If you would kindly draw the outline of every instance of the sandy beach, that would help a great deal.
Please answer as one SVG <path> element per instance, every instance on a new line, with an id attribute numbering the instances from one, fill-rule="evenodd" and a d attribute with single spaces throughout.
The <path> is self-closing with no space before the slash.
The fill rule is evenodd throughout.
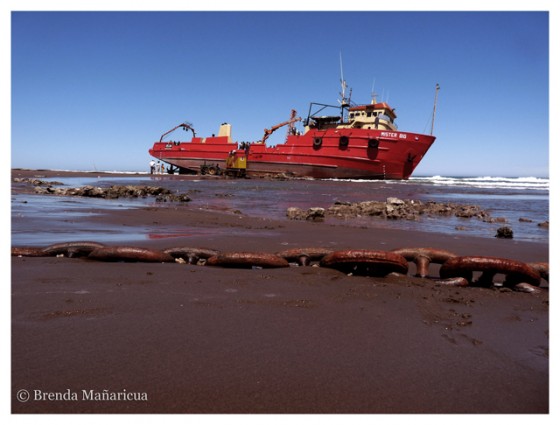
<path id="1" fill-rule="evenodd" d="M 12 257 L 12 413 L 525 413 L 549 413 L 549 298 L 547 286 L 538 294 L 474 287 L 448 287 L 434 284 L 433 279 L 413 277 L 414 267 L 411 263 L 408 276 L 368 277 L 347 275 L 336 270 L 319 267 L 244 270 L 173 263 L 109 263 L 76 258 L 38 257 Z M 126 244 L 157 249 L 188 246 L 230 251 L 274 252 L 297 247 L 388 250 L 405 247 L 435 247 L 461 255 L 495 256 L 527 262 L 548 262 L 548 244 L 522 241 L 377 228 L 371 229 L 334 224 L 259 218 L 244 215 L 168 206 L 113 210 L 90 219 L 101 224 L 154 228 L 154 238 Z M 173 238 L 157 237 L 158 227 L 187 222 L 194 232 Z M 84 174 L 42 170 L 12 170 L 12 177 L 64 177 Z M 430 276 L 437 276 L 439 265 L 430 265 Z"/>

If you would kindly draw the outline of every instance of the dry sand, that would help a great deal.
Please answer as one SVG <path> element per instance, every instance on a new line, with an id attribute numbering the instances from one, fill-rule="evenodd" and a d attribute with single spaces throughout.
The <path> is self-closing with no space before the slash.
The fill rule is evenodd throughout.
<path id="1" fill-rule="evenodd" d="M 236 270 L 181 264 L 107 263 L 65 258 L 12 258 L 12 412 L 67 412 L 284 413 L 547 413 L 549 409 L 549 326 L 548 289 L 537 295 L 476 287 L 456 288 L 437 286 L 429 279 L 393 276 L 385 278 L 348 276 L 335 270 L 315 267 L 292 267 L 285 269 Z M 134 245 L 156 248 L 191 246 L 233 251 L 275 252 L 294 247 L 364 248 L 386 250 L 408 246 L 433 246 L 464 255 L 490 255 L 526 261 L 548 261 L 548 245 L 534 243 L 381 229 L 362 229 L 339 225 L 264 219 L 184 208 L 164 207 L 113 211 L 96 219 L 101 223 L 152 226 L 156 236 L 158 225 L 187 222 L 208 232 L 173 238 L 157 237 Z M 96 392 L 114 397 L 124 393 L 144 400 L 94 401 L 84 399 Z M 52 393 L 51 397 L 75 396 L 76 400 L 37 400 L 37 390 Z M 16 396 L 21 389 L 29 391 L 30 401 L 20 402 Z M 432 266 L 431 273 L 437 275 L 437 266 Z"/>

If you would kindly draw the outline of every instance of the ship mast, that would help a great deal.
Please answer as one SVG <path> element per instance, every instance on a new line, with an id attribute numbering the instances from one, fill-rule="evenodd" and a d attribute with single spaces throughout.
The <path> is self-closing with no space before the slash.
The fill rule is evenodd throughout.
<path id="1" fill-rule="evenodd" d="M 341 97 L 338 101 L 341 107 L 341 122 L 345 121 L 344 120 L 344 108 L 347 108 L 350 104 L 351 92 L 352 92 L 351 88 L 348 98 L 346 96 L 346 92 L 347 84 L 344 78 L 343 73 L 342 57 L 342 53 L 340 51 L 340 74 L 341 92 L 339 93 Z"/>
<path id="2" fill-rule="evenodd" d="M 433 131 L 435 118 L 436 112 L 437 100 L 438 94 L 440 87 L 438 83 L 436 83 L 435 95 L 434 102 L 431 127 L 430 135 L 433 135 Z"/>
<path id="3" fill-rule="evenodd" d="M 343 74 L 342 55 L 340 52 L 340 73 L 341 93 L 339 93 L 341 97 L 342 98 L 338 101 L 341 105 L 341 107 L 344 107 L 348 105 L 348 101 L 345 94 L 346 92 L 347 84 L 345 80 Z"/>
<path id="4" fill-rule="evenodd" d="M 375 92 L 375 77 L 372 84 L 371 98 L 372 97 L 371 103 L 372 105 L 377 103 L 377 94 Z"/>

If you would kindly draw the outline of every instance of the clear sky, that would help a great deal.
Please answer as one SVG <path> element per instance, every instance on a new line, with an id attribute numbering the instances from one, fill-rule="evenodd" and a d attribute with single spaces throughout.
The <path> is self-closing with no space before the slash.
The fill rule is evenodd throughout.
<path id="1" fill-rule="evenodd" d="M 434 133 L 438 138 L 413 175 L 549 176 L 549 12 L 543 11 L 452 12 L 430 11 L 408 12 L 345 11 L 277 12 L 110 12 L 11 11 L 11 167 L 86 170 L 148 171 L 148 149 L 166 131 L 184 121 L 192 122 L 199 136 L 215 134 L 222 122 L 232 123 L 234 140 L 258 140 L 265 129 L 288 118 L 292 107 L 305 117 L 311 101 L 336 104 L 340 87 L 339 54 L 343 59 L 344 73 L 355 103 L 370 103 L 373 84 L 379 100 L 388 101 L 396 110 L 399 130 L 429 134 L 436 82 L 440 85 Z M 171 139 L 184 140 L 192 134 L 177 130 Z M 273 144 L 281 142 L 285 133 L 282 129 L 270 139 Z"/>

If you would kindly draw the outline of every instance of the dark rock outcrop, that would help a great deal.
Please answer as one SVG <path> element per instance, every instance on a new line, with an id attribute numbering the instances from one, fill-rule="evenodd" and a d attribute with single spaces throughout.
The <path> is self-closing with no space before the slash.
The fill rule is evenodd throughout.
<path id="1" fill-rule="evenodd" d="M 174 194 L 168 189 L 162 187 L 148 186 L 121 186 L 115 185 L 108 188 L 104 188 L 87 185 L 82 187 L 70 188 L 34 187 L 37 194 L 49 194 L 63 196 L 76 196 L 102 198 L 107 199 L 130 198 L 145 198 L 149 196 L 156 196 L 156 202 L 188 202 L 192 199 L 186 194 Z"/>
<path id="2" fill-rule="evenodd" d="M 35 178 L 13 178 L 13 182 L 16 183 L 23 183 L 30 184 L 34 186 L 45 186 L 50 187 L 56 185 L 63 185 L 63 183 L 58 181 L 47 181 Z"/>
<path id="3" fill-rule="evenodd" d="M 424 202 L 416 200 L 403 200 L 396 198 L 388 198 L 386 202 L 380 201 L 367 201 L 354 203 L 337 201 L 334 205 L 324 210 L 324 217 L 334 217 L 343 219 L 368 216 L 394 220 L 417 220 L 421 215 L 434 216 L 453 216 L 463 218 L 476 218 L 487 221 L 491 219 L 489 213 L 483 210 L 478 205 L 463 205 L 451 203 Z M 308 210 L 292 207 L 287 210 L 287 218 L 299 220 L 310 219 L 311 211 L 318 208 L 311 208 Z"/>
<path id="4" fill-rule="evenodd" d="M 307 210 L 303 210 L 299 208 L 292 207 L 287 209 L 287 216 L 289 219 L 296 220 L 323 221 L 325 217 L 325 209 L 316 207 L 317 208 L 310 208 Z"/>
<path id="5" fill-rule="evenodd" d="M 505 226 L 497 229 L 497 233 L 496 233 L 495 237 L 499 238 L 512 239 L 513 237 L 513 231 L 510 227 L 506 226 Z"/>

